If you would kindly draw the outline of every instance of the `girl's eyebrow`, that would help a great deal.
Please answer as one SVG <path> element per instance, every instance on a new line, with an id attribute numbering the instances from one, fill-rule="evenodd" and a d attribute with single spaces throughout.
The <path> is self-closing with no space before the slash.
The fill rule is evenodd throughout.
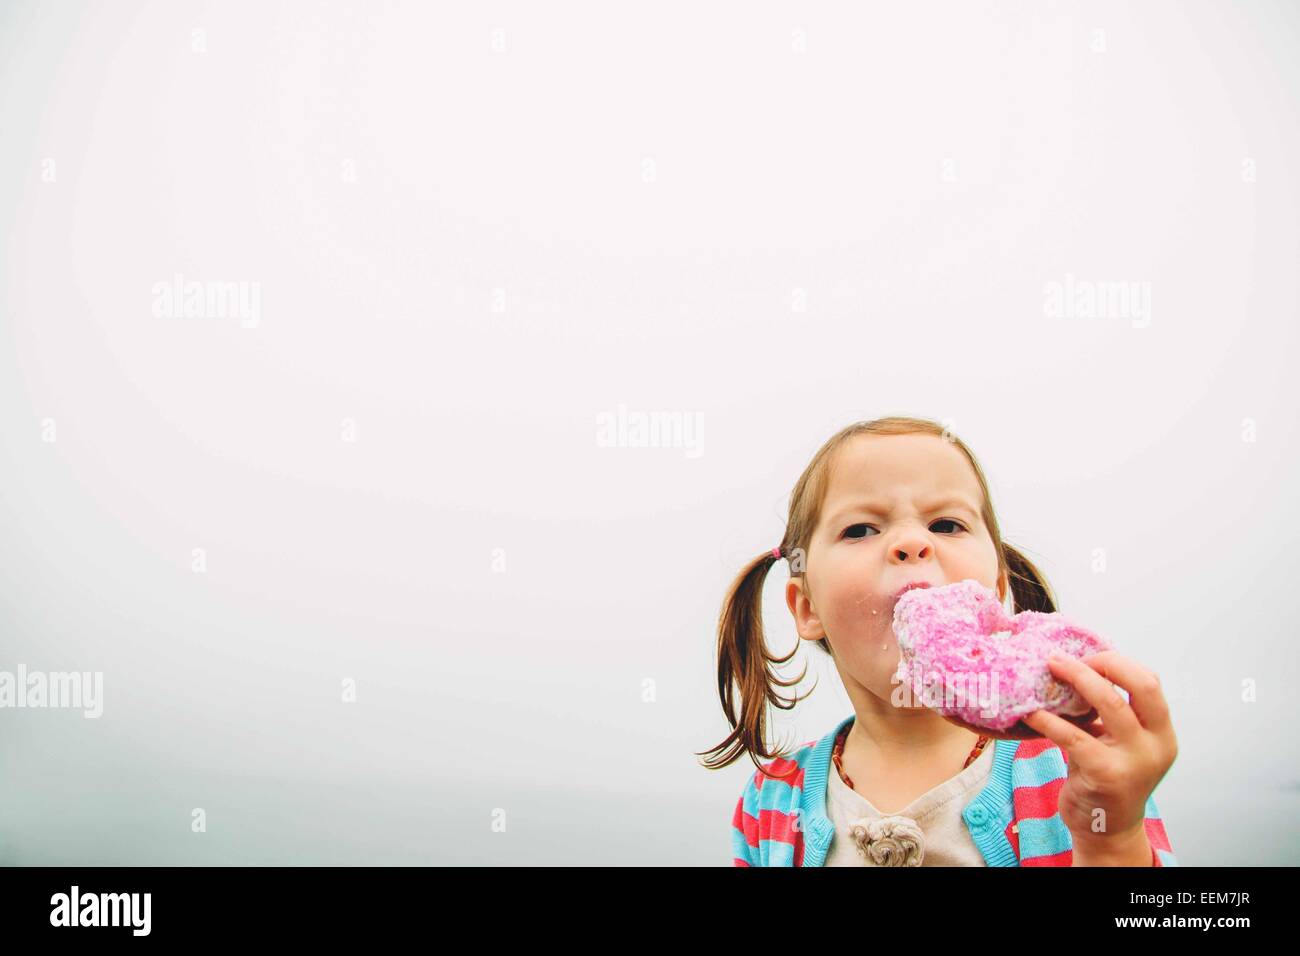
<path id="1" fill-rule="evenodd" d="M 949 496 L 929 504 L 921 510 L 925 512 L 932 512 L 954 506 L 965 510 L 974 516 L 978 516 L 979 510 L 973 507 L 963 496 Z M 834 524 L 851 514 L 857 512 L 867 513 L 884 516 L 888 513 L 882 504 L 865 501 L 842 509 L 829 523 Z"/>

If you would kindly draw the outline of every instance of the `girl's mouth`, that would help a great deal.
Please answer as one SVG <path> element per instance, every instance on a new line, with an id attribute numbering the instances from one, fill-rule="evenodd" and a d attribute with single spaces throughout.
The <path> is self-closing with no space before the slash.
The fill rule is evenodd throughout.
<path id="1" fill-rule="evenodd" d="M 928 582 L 922 581 L 914 581 L 905 585 L 894 594 L 894 599 L 895 603 L 905 593 L 910 590 L 918 588 L 929 588 L 933 586 Z"/>

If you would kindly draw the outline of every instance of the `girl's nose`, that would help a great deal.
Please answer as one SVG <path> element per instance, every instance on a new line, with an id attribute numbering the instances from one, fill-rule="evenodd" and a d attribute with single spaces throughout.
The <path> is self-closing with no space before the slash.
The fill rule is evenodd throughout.
<path id="1" fill-rule="evenodd" d="M 912 559 L 921 559 L 930 557 L 932 553 L 930 543 L 918 536 L 908 536 L 897 541 L 890 550 L 895 561 L 906 562 Z"/>

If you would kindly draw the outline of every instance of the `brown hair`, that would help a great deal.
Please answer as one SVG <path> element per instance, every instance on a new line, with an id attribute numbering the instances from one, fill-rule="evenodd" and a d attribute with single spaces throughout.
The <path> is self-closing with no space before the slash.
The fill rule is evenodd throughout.
<path id="1" fill-rule="evenodd" d="M 778 558 L 770 550 L 747 564 L 735 579 L 724 600 L 718 627 L 718 688 L 723 710 L 733 730 L 728 738 L 704 754 L 713 756 L 703 762 L 707 769 L 723 769 L 747 753 L 761 771 L 759 760 L 782 756 L 768 749 L 766 704 L 788 711 L 802 698 L 784 699 L 776 688 L 795 686 L 806 676 L 807 668 L 796 679 L 782 680 L 771 668 L 793 659 L 800 642 L 785 657 L 775 657 L 767 649 L 761 615 L 762 591 L 769 570 Z M 895 416 L 851 424 L 830 438 L 812 458 L 792 491 L 786 532 L 781 543 L 782 555 L 790 559 L 791 577 L 804 576 L 804 558 L 821 514 L 835 452 L 849 439 L 858 435 L 932 434 L 952 442 L 969 460 L 982 492 L 981 517 L 991 535 L 998 558 L 998 574 L 1007 573 L 1015 614 L 1023 610 L 1054 612 L 1055 600 L 1043 574 L 1019 551 L 1002 539 L 984 475 L 971 449 L 940 424 L 928 419 Z M 816 642 L 828 654 L 833 653 L 825 638 Z M 740 718 L 736 716 L 735 691 L 740 693 Z"/>

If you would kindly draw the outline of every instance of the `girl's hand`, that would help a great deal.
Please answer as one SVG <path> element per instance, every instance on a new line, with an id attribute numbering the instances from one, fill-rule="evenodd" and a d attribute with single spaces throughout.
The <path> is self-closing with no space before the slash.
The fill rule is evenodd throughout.
<path id="1" fill-rule="evenodd" d="M 1151 853 L 1143 825 L 1146 801 L 1177 756 L 1177 742 L 1159 680 L 1153 672 L 1114 651 L 1105 651 L 1080 660 L 1066 655 L 1049 660 L 1049 668 L 1057 679 L 1068 682 L 1099 712 L 1100 720 L 1081 728 L 1041 709 L 1024 720 L 1067 753 L 1068 776 L 1059 793 L 1058 809 L 1073 838 L 1075 862 L 1150 865 Z M 1131 698 L 1127 703 L 1111 685 L 1111 681 L 1127 690 Z"/>

